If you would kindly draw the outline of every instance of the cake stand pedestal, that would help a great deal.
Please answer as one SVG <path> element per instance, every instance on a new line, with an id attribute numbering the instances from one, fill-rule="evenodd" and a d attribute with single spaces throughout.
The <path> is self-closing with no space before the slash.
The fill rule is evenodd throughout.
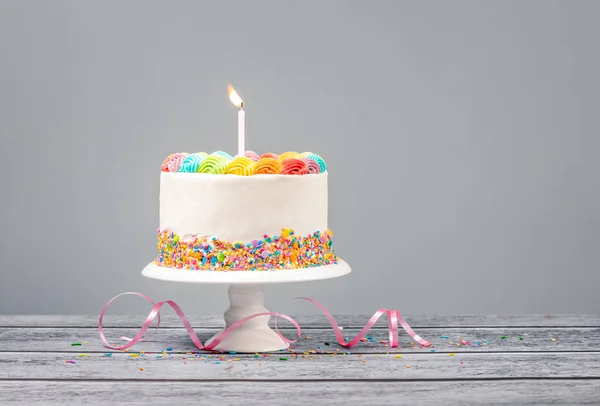
<path id="1" fill-rule="evenodd" d="M 311 268 L 271 271 L 196 271 L 163 267 L 151 263 L 142 270 L 142 275 L 149 278 L 172 282 L 218 284 L 230 284 L 228 292 L 230 304 L 224 315 L 226 328 L 245 317 L 258 313 L 268 312 L 264 305 L 265 293 L 265 284 L 311 281 L 328 279 L 342 276 L 351 272 L 351 268 L 346 262 L 339 260 L 337 264 Z M 272 352 L 288 348 L 289 344 L 283 341 L 275 331 L 268 324 L 270 316 L 262 316 L 248 321 L 228 335 L 215 349 L 226 352 L 236 351 L 241 353 Z M 213 341 L 214 337 L 206 343 Z"/>

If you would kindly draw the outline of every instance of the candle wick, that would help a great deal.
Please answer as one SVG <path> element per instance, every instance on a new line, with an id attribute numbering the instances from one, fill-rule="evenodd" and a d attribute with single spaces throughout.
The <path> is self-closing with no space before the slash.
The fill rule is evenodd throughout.
<path id="1" fill-rule="evenodd" d="M 243 109 L 244 107 L 244 103 L 245 102 L 241 101 L 240 108 Z"/>

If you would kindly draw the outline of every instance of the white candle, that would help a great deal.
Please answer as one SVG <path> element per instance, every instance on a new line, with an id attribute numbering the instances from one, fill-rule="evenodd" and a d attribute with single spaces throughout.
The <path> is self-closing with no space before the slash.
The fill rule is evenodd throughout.
<path id="1" fill-rule="evenodd" d="M 245 156 L 245 111 L 241 107 L 238 113 L 238 156 Z"/>
<path id="2" fill-rule="evenodd" d="M 229 98 L 234 105 L 240 109 L 238 113 L 238 156 L 245 156 L 245 111 L 243 110 L 244 102 L 231 85 L 228 85 L 228 92 Z"/>

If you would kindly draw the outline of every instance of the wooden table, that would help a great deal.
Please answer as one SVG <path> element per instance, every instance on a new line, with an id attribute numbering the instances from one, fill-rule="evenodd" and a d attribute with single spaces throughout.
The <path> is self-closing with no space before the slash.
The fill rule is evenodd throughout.
<path id="1" fill-rule="evenodd" d="M 399 348 L 389 348 L 379 341 L 388 339 L 385 321 L 381 320 L 372 331 L 372 339 L 349 350 L 336 345 L 332 329 L 321 316 L 297 317 L 305 332 L 293 351 L 270 354 L 227 354 L 223 356 L 198 353 L 178 320 L 172 317 L 165 317 L 162 327 L 146 341 L 133 347 L 129 353 L 112 352 L 101 345 L 97 329 L 97 316 L 0 316 L 0 404 L 94 403 L 99 404 L 129 403 L 182 405 L 187 404 L 249 405 L 316 404 L 490 404 L 600 404 L 600 316 L 563 316 L 530 315 L 526 316 L 506 316 L 406 317 L 408 321 L 421 336 L 433 342 L 433 348 L 421 348 L 410 343 L 410 338 L 401 331 Z M 105 321 L 110 340 L 121 343 L 120 336 L 134 334 L 146 316 L 110 316 Z M 203 342 L 223 325 L 221 317 L 191 317 L 192 323 Z M 366 322 L 369 316 L 338 316 L 337 320 L 344 329 L 344 335 L 351 338 Z M 294 331 L 285 330 L 290 338 Z"/>

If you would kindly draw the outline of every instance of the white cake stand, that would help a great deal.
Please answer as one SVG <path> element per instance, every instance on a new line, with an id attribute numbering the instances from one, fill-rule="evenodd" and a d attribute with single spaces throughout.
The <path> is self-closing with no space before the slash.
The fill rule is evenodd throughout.
<path id="1" fill-rule="evenodd" d="M 258 313 L 268 312 L 264 305 L 265 293 L 265 284 L 323 280 L 342 276 L 351 272 L 351 268 L 346 262 L 339 260 L 337 264 L 311 268 L 271 271 L 196 271 L 163 267 L 151 263 L 144 268 L 142 275 L 149 278 L 172 282 L 218 284 L 230 284 L 228 294 L 231 304 L 223 316 L 227 327 L 245 317 Z M 289 344 L 283 341 L 275 331 L 268 326 L 269 316 L 262 316 L 248 321 L 228 335 L 215 349 L 227 352 L 233 351 L 242 353 L 271 352 L 288 348 Z M 206 343 L 213 341 L 214 337 Z"/>

